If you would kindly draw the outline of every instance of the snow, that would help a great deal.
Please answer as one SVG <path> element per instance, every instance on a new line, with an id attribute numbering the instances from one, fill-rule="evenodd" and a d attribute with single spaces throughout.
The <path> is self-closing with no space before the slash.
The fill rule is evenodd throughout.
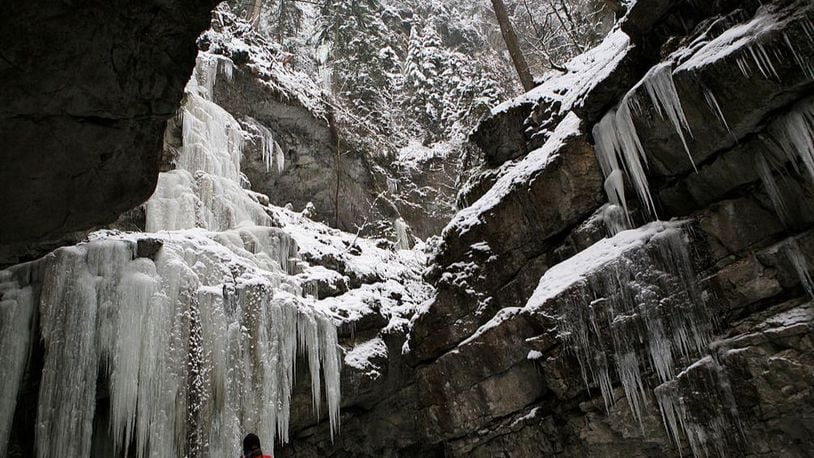
<path id="1" fill-rule="evenodd" d="M 580 135 L 581 120 L 573 113 L 569 113 L 557 127 L 549 140 L 540 148 L 531 152 L 510 169 L 483 196 L 470 206 L 460 211 L 444 229 L 444 234 L 454 229 L 463 234 L 481 221 L 481 216 L 495 207 L 508 195 L 516 189 L 527 186 L 532 176 L 544 169 L 550 162 L 554 160 L 560 148 L 566 143 L 569 138 Z"/>
<path id="2" fill-rule="evenodd" d="M 492 109 L 492 115 L 507 111 L 514 107 L 529 103 L 533 104 L 545 99 L 550 104 L 561 103 L 560 113 L 565 113 L 569 111 L 580 102 L 583 97 L 611 74 L 633 46 L 627 34 L 618 29 L 609 34 L 598 46 L 574 58 L 565 65 L 568 72 L 551 77 L 530 91 L 512 100 L 503 103 Z"/>
<path id="3" fill-rule="evenodd" d="M 369 371 L 377 367 L 370 361 L 375 358 L 387 358 L 388 353 L 386 345 L 382 339 L 378 337 L 356 345 L 346 355 L 344 360 L 346 365 L 362 371 Z"/>
<path id="4" fill-rule="evenodd" d="M 590 274 L 601 269 L 627 252 L 641 248 L 657 235 L 670 231 L 677 231 L 684 223 L 680 222 L 664 222 L 658 221 L 646 225 L 640 228 L 621 232 L 612 238 L 603 239 L 585 250 L 548 270 L 541 279 L 526 306 L 532 310 L 540 309 L 547 301 L 557 297 L 574 284 L 587 279 Z"/>
<path id="5" fill-rule="evenodd" d="M 543 354 L 541 352 L 534 350 L 530 350 L 527 356 L 528 361 L 529 360 L 537 360 L 542 358 Z"/>
<path id="6" fill-rule="evenodd" d="M 417 139 L 411 139 L 406 146 L 399 149 L 397 153 L 397 160 L 401 163 L 411 165 L 414 167 L 422 163 L 435 159 L 443 159 L 456 152 L 459 145 L 455 142 L 437 142 L 427 146 L 423 144 Z"/>
<path id="7" fill-rule="evenodd" d="M 805 30 L 809 21 L 807 8 L 787 8 L 779 9 L 774 5 L 765 5 L 760 8 L 752 19 L 746 22 L 729 27 L 724 33 L 709 41 L 705 35 L 685 49 L 680 51 L 675 56 L 682 63 L 676 68 L 676 72 L 696 70 L 731 56 L 742 53 L 745 49 L 764 78 L 777 77 L 771 58 L 763 43 L 774 31 L 787 29 L 793 23 L 800 22 Z M 784 41 L 800 66 L 804 71 L 811 72 L 810 63 L 803 62 L 786 36 Z M 746 73 L 748 66 L 743 56 L 738 56 L 742 72 Z M 814 44 L 814 39 L 809 35 L 809 41 Z"/>

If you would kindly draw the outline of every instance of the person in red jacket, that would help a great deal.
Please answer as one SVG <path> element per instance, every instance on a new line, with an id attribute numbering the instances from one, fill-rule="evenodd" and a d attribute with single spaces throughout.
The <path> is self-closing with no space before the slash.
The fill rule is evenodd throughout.
<path id="1" fill-rule="evenodd" d="M 243 443 L 243 454 L 242 458 L 272 458 L 272 455 L 264 455 L 261 449 L 260 441 L 258 436 L 252 433 L 250 433 L 244 438 Z"/>

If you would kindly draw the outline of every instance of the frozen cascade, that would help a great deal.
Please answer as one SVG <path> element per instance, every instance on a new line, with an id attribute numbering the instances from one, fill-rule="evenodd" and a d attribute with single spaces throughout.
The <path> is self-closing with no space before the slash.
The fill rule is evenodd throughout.
<path id="1" fill-rule="evenodd" d="M 246 135 L 237 120 L 210 99 L 218 71 L 229 76 L 231 61 L 205 55 L 200 56 L 182 107 L 183 145 L 175 159 L 176 169 L 160 174 L 156 191 L 146 205 L 148 234 L 102 231 L 92 234 L 89 242 L 57 250 L 41 260 L 0 271 L 0 343 L 4 349 L 0 375 L 5 380 L 0 415 L 0 450 L 5 450 L 18 387 L 33 340 L 32 323 L 37 321 L 45 353 L 36 423 L 37 456 L 89 456 L 92 450 L 114 450 L 123 456 L 230 456 L 246 431 L 255 431 L 266 443 L 287 442 L 296 359 L 301 355 L 310 375 L 314 411 L 318 416 L 324 399 L 332 435 L 338 431 L 340 398 L 340 358 L 335 324 L 303 292 L 297 243 L 285 230 L 271 226 L 272 220 L 257 196 L 241 188 L 240 158 Z M 106 382 L 110 406 L 109 421 L 105 412 L 96 413 L 97 386 Z M 151 258 L 135 257 L 137 243 L 146 238 L 162 247 Z"/>
<path id="2" fill-rule="evenodd" d="M 640 421 L 647 397 L 646 393 L 647 385 L 642 375 L 643 369 L 652 368 L 662 383 L 675 378 L 675 361 L 700 353 L 708 342 L 712 327 L 712 322 L 701 299 L 687 249 L 685 237 L 680 227 L 671 227 L 652 236 L 648 243 L 640 248 L 628 251 L 615 258 L 612 263 L 589 274 L 563 296 L 564 305 L 559 321 L 567 347 L 578 359 L 587 386 L 598 386 L 608 410 L 613 403 L 611 373 L 613 369 L 621 383 L 632 412 Z M 586 305 L 585 296 L 593 299 Z"/>
<path id="3" fill-rule="evenodd" d="M 18 390 L 23 376 L 30 346 L 33 323 L 33 314 L 34 308 L 31 287 L 21 287 L 18 281 L 10 271 L 0 271 L 0 350 L 0 380 L 4 381 L 0 387 L 0 455 L 5 454 L 5 445 L 8 441 L 14 414 Z M 25 270 L 20 274 L 26 274 Z"/>
<path id="4" fill-rule="evenodd" d="M 45 273 L 17 291 L 35 291 L 46 358 L 40 392 L 37 427 L 38 455 L 43 456 L 89 456 L 96 397 L 97 368 L 105 368 L 109 377 L 111 427 L 116 449 L 125 453 L 133 445 L 138 456 L 184 456 L 205 449 L 213 456 L 228 456 L 247 430 L 257 431 L 265 439 L 287 441 L 288 419 L 297 351 L 305 355 L 311 374 L 315 410 L 320 407 L 320 367 L 333 430 L 338 423 L 339 358 L 335 325 L 301 299 L 301 289 L 281 270 L 259 270 L 252 258 L 233 255 L 226 247 L 204 237 L 168 235 L 156 259 L 134 258 L 135 240 L 126 236 L 112 236 L 80 246 L 60 249 L 32 266 Z"/>
<path id="5" fill-rule="evenodd" d="M 209 99 L 207 86 L 215 77 L 211 75 L 221 66 L 211 66 L 212 59 L 200 58 L 186 90 L 186 97 L 181 112 L 182 119 L 183 145 L 175 159 L 177 169 L 159 174 L 157 189 L 147 203 L 147 231 L 176 230 L 199 227 L 215 230 L 225 230 L 241 224 L 269 225 L 271 221 L 263 207 L 240 187 L 240 161 L 246 134 L 231 115 Z"/>
<path id="6" fill-rule="evenodd" d="M 410 239 L 407 231 L 408 227 L 407 223 L 402 219 L 404 218 L 399 217 L 393 222 L 393 226 L 396 236 L 397 248 L 401 250 L 409 250 L 411 247 Z"/>

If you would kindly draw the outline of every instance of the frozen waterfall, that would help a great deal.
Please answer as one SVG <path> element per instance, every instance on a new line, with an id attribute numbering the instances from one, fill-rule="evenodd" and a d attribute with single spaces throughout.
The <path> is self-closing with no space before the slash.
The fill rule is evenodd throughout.
<path id="1" fill-rule="evenodd" d="M 4 381 L 0 394 L 0 449 L 4 454 L 15 409 L 15 400 L 35 338 L 42 341 L 44 360 L 37 407 L 36 440 L 38 457 L 104 455 L 155 457 L 235 455 L 244 434 L 255 431 L 267 445 L 287 441 L 297 358 L 304 360 L 311 385 L 314 414 L 319 416 L 324 400 L 332 435 L 339 429 L 340 357 L 335 324 L 303 294 L 296 241 L 282 229 L 271 227 L 272 219 L 255 195 L 241 188 L 240 160 L 246 135 L 239 122 L 211 99 L 219 71 L 230 77 L 233 65 L 225 59 L 202 54 L 189 85 L 180 114 L 183 121 L 183 144 L 174 160 L 176 169 L 160 175 L 155 193 L 146 204 L 147 234 L 100 231 L 78 246 L 62 248 L 37 261 L 0 271 L 0 376 Z M 277 147 L 269 132 L 261 132 L 264 151 L 272 155 Z M 109 395 L 109 413 L 100 411 L 99 392 Z"/>

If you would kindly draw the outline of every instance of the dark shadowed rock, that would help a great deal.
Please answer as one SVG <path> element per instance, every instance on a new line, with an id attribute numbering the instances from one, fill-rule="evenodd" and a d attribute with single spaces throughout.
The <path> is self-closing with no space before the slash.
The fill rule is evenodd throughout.
<path id="1" fill-rule="evenodd" d="M 144 201 L 153 191 L 157 178 L 162 139 L 167 120 L 175 113 L 191 71 L 197 50 L 194 39 L 208 24 L 214 1 L 150 1 L 138 2 L 120 1 L 87 3 L 80 6 L 62 2 L 35 3 L 19 2 L 7 5 L 0 21 L 0 81 L 0 143 L 4 144 L 0 156 L 0 244 L 54 240 L 69 232 L 83 230 L 114 221 L 119 214 Z"/>

